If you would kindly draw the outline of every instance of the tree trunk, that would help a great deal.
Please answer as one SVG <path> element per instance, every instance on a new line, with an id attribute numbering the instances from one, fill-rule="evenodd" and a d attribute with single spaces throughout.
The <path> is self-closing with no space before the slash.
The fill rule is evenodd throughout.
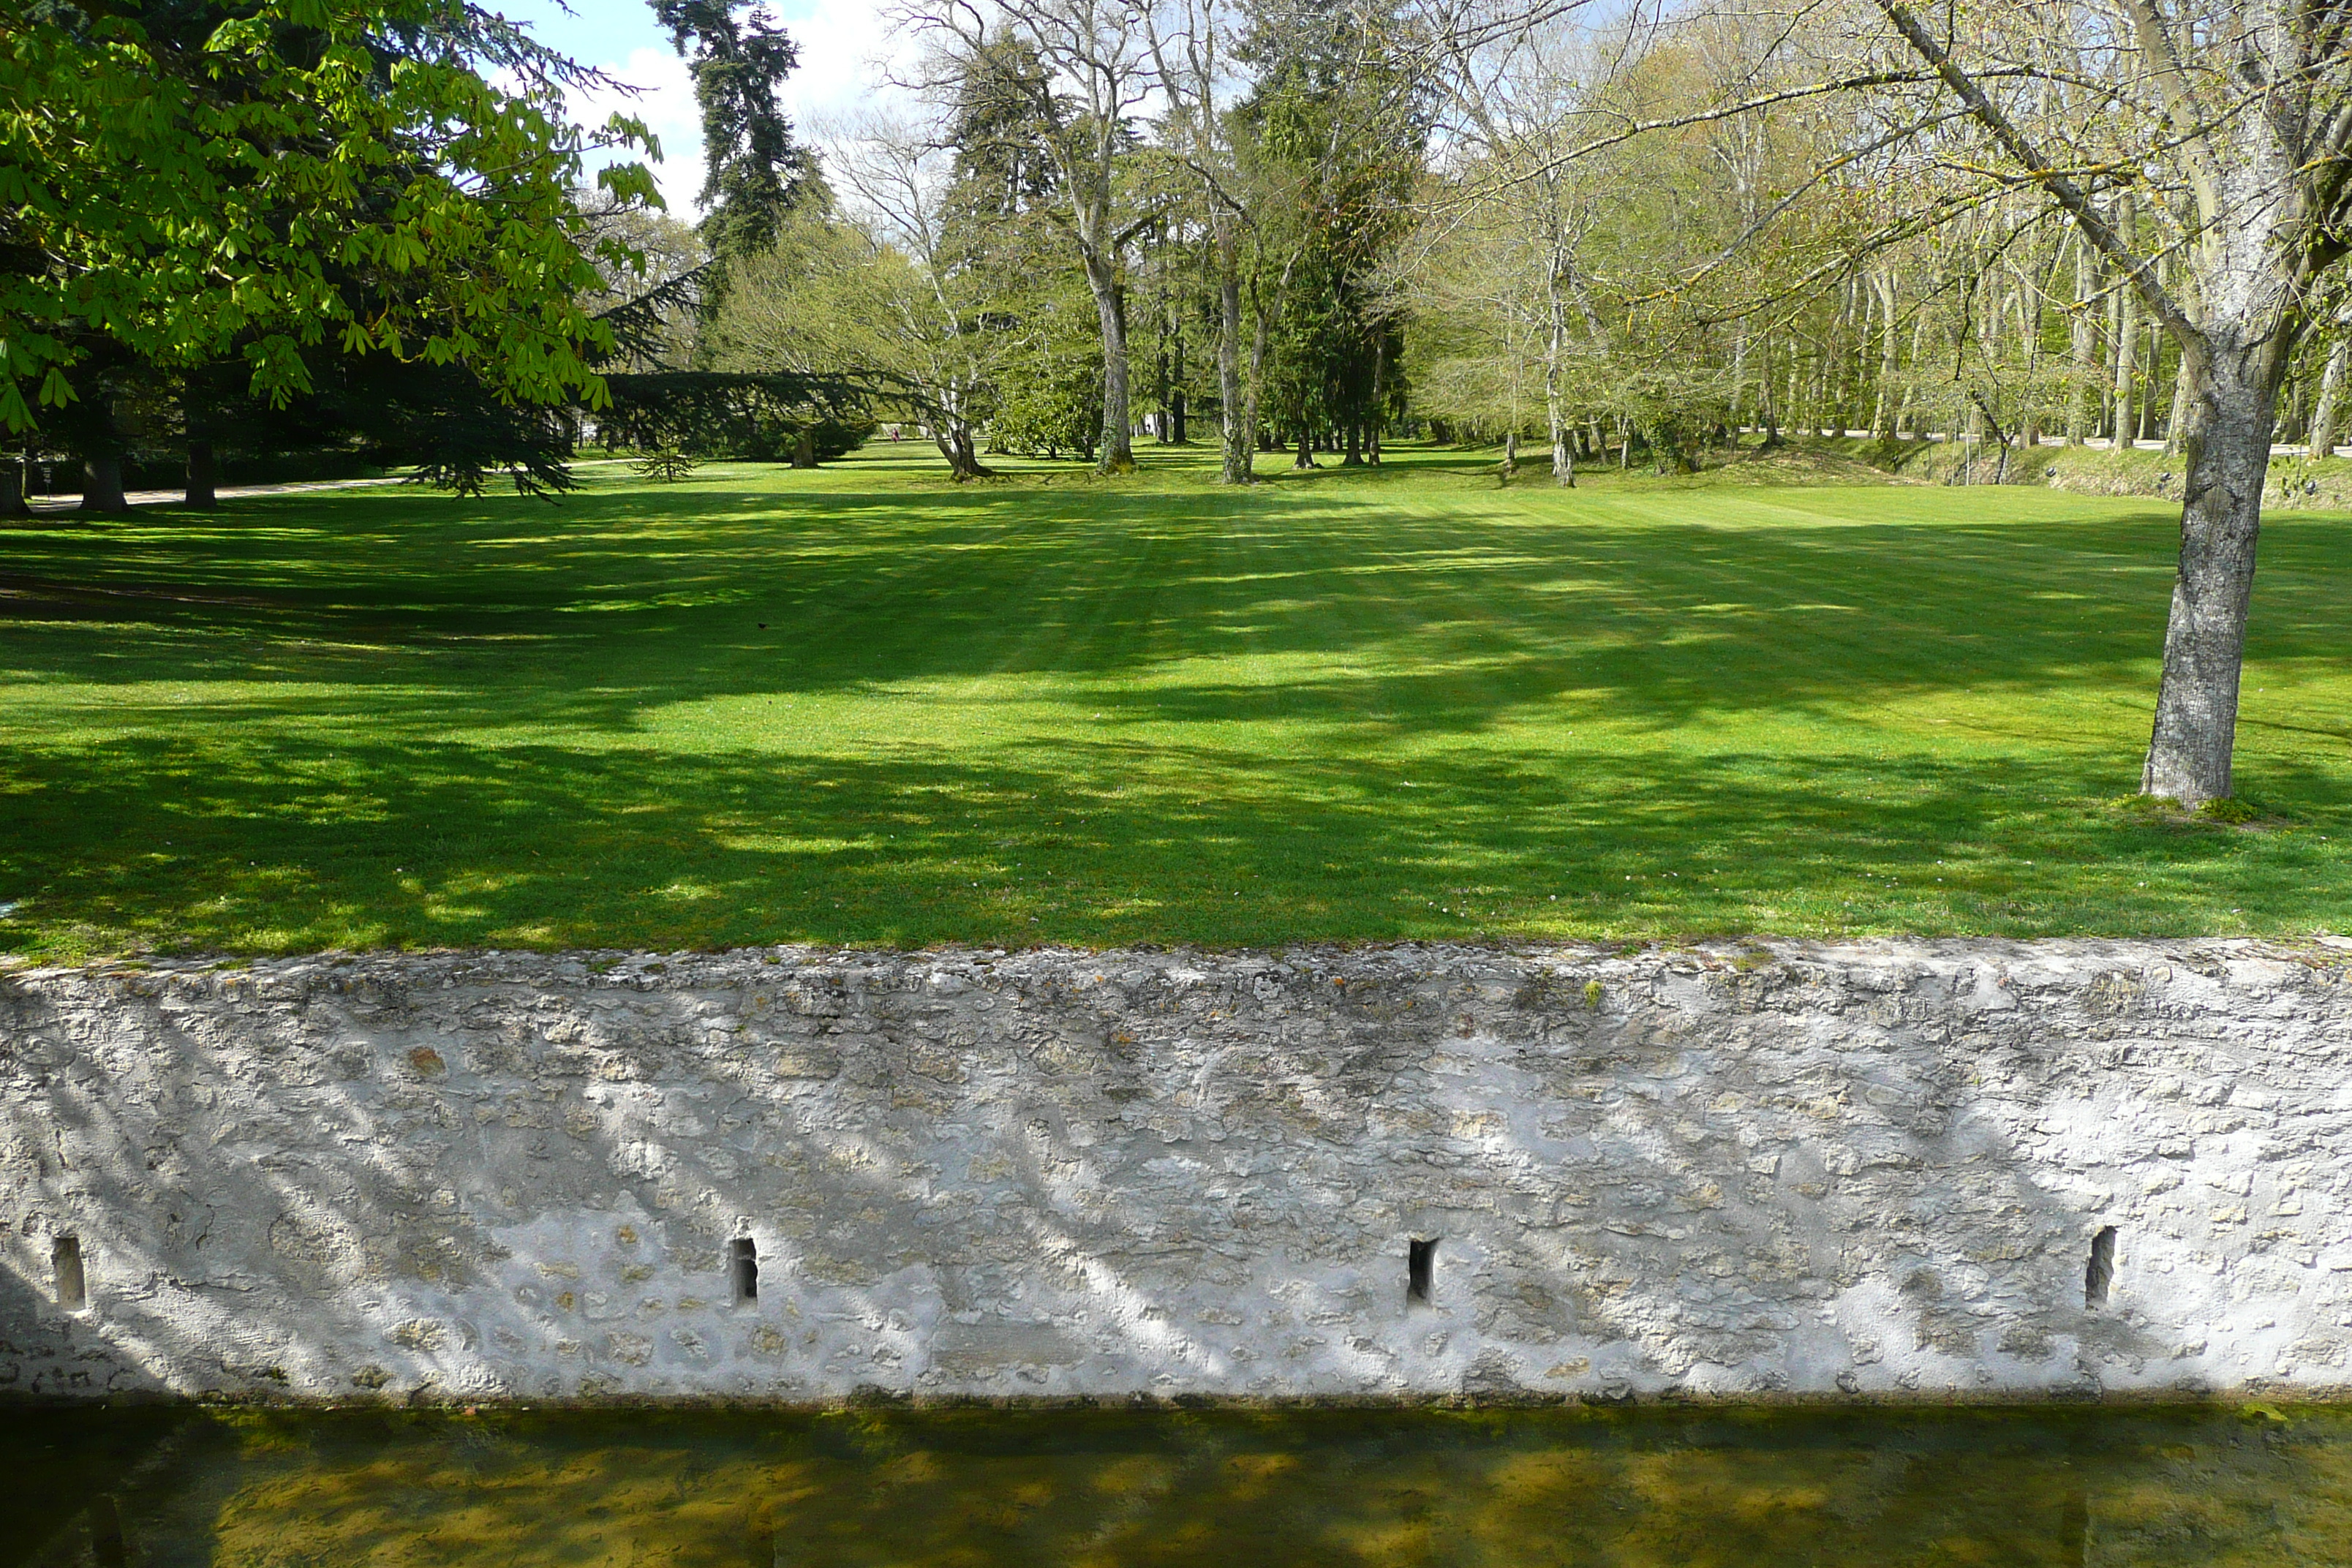
<path id="1" fill-rule="evenodd" d="M 815 447 L 815 434 L 813 427 L 802 429 L 795 435 L 791 465 L 793 469 L 814 469 L 819 466 Z"/>
<path id="2" fill-rule="evenodd" d="M 2188 462 L 2180 557 L 2165 641 L 2164 664 L 2141 792 L 2192 805 L 2231 794 L 2231 763 L 2244 637 L 2278 390 L 2285 357 L 2276 339 L 2235 344 L 2215 338 L 2210 365 L 2190 403 L 2182 445 Z"/>
<path id="3" fill-rule="evenodd" d="M 2182 442 L 2189 419 L 2189 408 L 2194 396 L 2193 380 L 2189 363 L 2185 356 L 2176 375 L 2173 398 L 2166 426 L 2164 454 L 2168 457 L 2179 456 L 2182 450 Z"/>
<path id="4" fill-rule="evenodd" d="M 121 459 L 119 453 L 85 458 L 85 486 L 79 510 L 87 513 L 92 512 L 119 514 L 130 510 L 123 487 Z"/>
<path id="5" fill-rule="evenodd" d="M 211 510 L 217 505 L 215 456 L 212 444 L 208 440 L 192 439 L 188 444 L 184 506 L 194 510 Z"/>
<path id="6" fill-rule="evenodd" d="M 0 518 L 16 519 L 30 516 L 30 510 L 25 494 L 25 469 L 20 461 L 15 458 L 0 459 Z"/>
<path id="7" fill-rule="evenodd" d="M 1515 429 L 1507 433 L 1503 456 L 1499 468 L 1500 478 L 1507 483 L 1515 476 L 1517 469 L 1517 434 Z"/>
<path id="8" fill-rule="evenodd" d="M 1747 366 L 1748 335 L 1744 323 L 1735 331 L 1731 372 L 1732 424 L 1735 448 L 1738 444 L 1737 437 L 1748 422 L 1748 374 Z"/>
<path id="9" fill-rule="evenodd" d="M 2095 360 L 2095 330 L 2089 311 L 2095 287 L 2093 258 L 2088 245 L 2078 238 L 2076 242 L 2075 281 L 2075 308 L 2070 324 L 2074 380 L 2068 415 L 2066 443 L 2071 447 L 2084 447 L 2091 431 Z"/>
<path id="10" fill-rule="evenodd" d="M 1244 410 L 1241 372 L 1242 301 L 1237 243 L 1229 231 L 1218 237 L 1217 250 L 1220 273 L 1217 363 L 1223 426 L 1223 444 L 1220 483 L 1245 486 L 1253 481 L 1253 464 L 1256 442 L 1255 396 Z"/>
<path id="11" fill-rule="evenodd" d="M 1907 432 L 1912 439 L 1925 440 L 1927 433 L 1922 427 L 1924 421 L 1916 377 L 1905 385 L 1900 407 L 1896 416 L 1898 434 Z M 1916 319 L 1909 358 L 1916 368 L 1925 363 L 1927 340 L 1927 313 L 1922 310 Z"/>
<path id="12" fill-rule="evenodd" d="M 1549 316 L 1545 361 L 1545 395 L 1552 470 L 1556 482 L 1566 489 L 1574 487 L 1573 456 L 1570 449 L 1562 384 L 1567 332 L 1567 302 L 1563 295 L 1564 268 L 1556 258 L 1549 273 L 1548 300 Z"/>
<path id="13" fill-rule="evenodd" d="M 1873 424 L 1880 440 L 1891 445 L 1896 439 L 1896 383 L 1899 377 L 1899 327 L 1896 280 L 1891 268 L 1877 274 L 1873 280 L 1878 293 L 1881 313 L 1881 354 L 1875 410 Z"/>
<path id="14" fill-rule="evenodd" d="M 1296 454 L 1293 466 L 1295 469 L 1312 469 L 1318 468 L 1313 456 L 1314 447 L 1312 434 L 1303 426 L 1297 436 Z"/>
<path id="15" fill-rule="evenodd" d="M 2137 429 L 2134 377 L 2138 323 L 2137 319 L 2137 293 L 2131 288 L 2117 289 L 2117 315 L 2114 365 L 2114 450 L 2130 450 Z M 2128 192 L 2118 195 L 2116 220 L 2117 229 L 2128 236 L 2132 226 L 2132 207 Z"/>
<path id="16" fill-rule="evenodd" d="M 993 471 L 979 461 L 970 422 L 959 415 L 943 414 L 932 420 L 930 427 L 935 445 L 949 465 L 951 475 L 958 482 L 993 476 Z"/>
<path id="17" fill-rule="evenodd" d="M 2352 356 L 2352 337 L 2339 336 L 2329 349 L 2324 368 L 2317 405 L 2312 419 L 2307 455 L 2313 458 L 2329 458 L 2341 436 L 2343 395 L 2347 356 Z"/>
<path id="18" fill-rule="evenodd" d="M 1345 450 L 1342 461 L 1342 467 L 1364 467 L 1361 441 L 1362 426 L 1359 423 L 1351 421 L 1347 425 L 1345 436 Z"/>
<path id="19" fill-rule="evenodd" d="M 1097 304 L 1104 353 L 1102 441 L 1097 471 L 1104 474 L 1132 472 L 1136 467 L 1131 446 L 1129 371 L 1123 300 L 1115 268 L 1109 259 L 1089 255 L 1084 263 L 1087 279 Z"/>

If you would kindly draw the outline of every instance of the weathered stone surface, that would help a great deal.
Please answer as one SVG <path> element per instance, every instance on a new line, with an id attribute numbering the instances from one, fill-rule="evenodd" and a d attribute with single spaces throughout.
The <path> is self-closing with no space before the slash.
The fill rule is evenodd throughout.
<path id="1" fill-rule="evenodd" d="M 0 972 L 0 1389 L 72 1395 L 141 1390 L 313 1398 L 838 1397 L 869 1386 L 919 1394 L 1549 1395 L 2341 1391 L 2352 1386 L 2352 994 L 2344 952 L 2232 942 L 1940 942 L 1651 951 L 1414 947 L 1223 955 L 1128 952 L 327 956 L 251 966 Z M 52 1299 L 53 1243 L 79 1242 L 89 1304 L 67 1313 Z M 2102 1226 L 2117 1229 L 2110 1300 L 2085 1307 L 2088 1249 Z M 1439 1238 L 1430 1300 L 1407 1300 L 1407 1241 Z M 757 1300 L 733 1300 L 729 1243 L 756 1242 Z"/>

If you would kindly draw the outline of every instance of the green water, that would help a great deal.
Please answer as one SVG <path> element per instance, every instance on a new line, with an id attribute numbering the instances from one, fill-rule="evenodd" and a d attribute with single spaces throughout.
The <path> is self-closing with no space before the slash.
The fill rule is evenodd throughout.
<path id="1" fill-rule="evenodd" d="M 2262 1564 L 2352 1562 L 2352 1408 L 1939 1411 L 863 1411 L 831 1414 L 200 1415 L 0 1407 L 0 1568 L 28 1564 L 412 1565 L 1139 1564 Z"/>

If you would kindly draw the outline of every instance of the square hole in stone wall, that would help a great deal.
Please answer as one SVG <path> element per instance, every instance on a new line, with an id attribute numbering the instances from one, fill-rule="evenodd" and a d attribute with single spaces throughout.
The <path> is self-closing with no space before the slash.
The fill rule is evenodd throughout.
<path id="1" fill-rule="evenodd" d="M 1407 1296 L 1408 1302 L 1425 1305 L 1431 1303 L 1433 1283 L 1434 1262 L 1438 1243 L 1437 1238 L 1421 1239 L 1409 1239 Z"/>
<path id="2" fill-rule="evenodd" d="M 59 1236 L 53 1239 L 51 1258 L 55 1295 L 58 1305 L 67 1311 L 79 1311 L 87 1306 L 87 1287 L 83 1257 L 78 1237 Z"/>
<path id="3" fill-rule="evenodd" d="M 754 1301 L 758 1293 L 759 1267 L 755 1242 L 750 1237 L 739 1237 L 730 1243 L 729 1265 L 733 1300 L 739 1305 Z"/>
<path id="4" fill-rule="evenodd" d="M 2101 1227 L 2093 1237 L 2084 1279 L 2085 1309 L 2104 1307 L 2108 1303 L 2113 1281 L 2117 1232 L 2114 1226 Z"/>

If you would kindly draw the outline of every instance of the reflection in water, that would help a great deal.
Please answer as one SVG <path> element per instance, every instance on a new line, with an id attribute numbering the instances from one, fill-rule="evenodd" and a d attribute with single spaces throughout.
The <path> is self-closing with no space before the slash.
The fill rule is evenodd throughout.
<path id="1" fill-rule="evenodd" d="M 2065 1499 L 2059 1536 L 2057 1561 L 2070 1568 L 2083 1568 L 2090 1563 L 2090 1528 L 2088 1498 L 2085 1492 L 2070 1491 Z"/>
<path id="2" fill-rule="evenodd" d="M 901 1565 L 1083 1564 L 1609 1564 L 1613 1568 L 1770 1564 L 2262 1564 L 2352 1561 L 2352 1409 L 1729 1410 L 1290 1411 L 866 1410 L 835 1413 L 205 1414 L 16 1409 L 0 1425 L 0 1568 L 37 1563 L 273 1568 L 364 1563 L 383 1568 Z"/>
<path id="3" fill-rule="evenodd" d="M 127 1568 L 128 1559 L 124 1533 L 118 1507 L 110 1495 L 101 1493 L 93 1500 L 88 1509 L 92 1556 L 98 1568 Z"/>

